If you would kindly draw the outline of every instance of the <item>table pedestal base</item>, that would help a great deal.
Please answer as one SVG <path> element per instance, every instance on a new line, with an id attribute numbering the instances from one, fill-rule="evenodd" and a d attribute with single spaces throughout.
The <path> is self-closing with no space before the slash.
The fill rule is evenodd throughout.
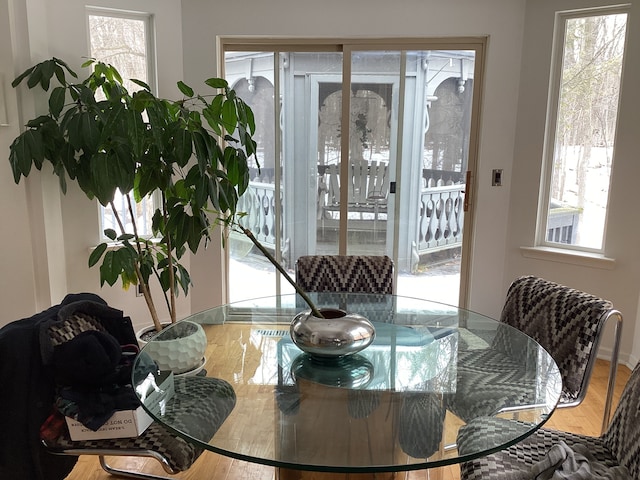
<path id="1" fill-rule="evenodd" d="M 370 473 L 352 474 L 304 471 L 281 468 L 275 468 L 275 480 L 409 480 L 413 478 L 418 478 L 428 480 L 442 480 L 444 469 L 436 467 L 425 471 L 423 470 L 408 472 L 386 472 Z"/>
<path id="2" fill-rule="evenodd" d="M 397 478 L 404 478 L 405 473 L 399 474 L 394 472 L 360 473 L 344 473 L 322 472 L 296 470 L 283 468 L 276 468 L 275 480 L 280 480 L 394 480 Z"/>

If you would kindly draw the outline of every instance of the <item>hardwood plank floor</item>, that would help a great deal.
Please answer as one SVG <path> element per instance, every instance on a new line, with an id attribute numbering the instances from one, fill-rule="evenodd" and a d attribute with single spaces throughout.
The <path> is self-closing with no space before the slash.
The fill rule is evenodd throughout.
<path id="1" fill-rule="evenodd" d="M 600 434 L 601 421 L 606 392 L 609 362 L 598 359 L 585 401 L 578 408 L 557 409 L 545 427 L 596 436 Z M 182 480 L 245 480 L 272 480 L 276 477 L 273 468 L 229 458 L 205 451 L 189 470 L 173 477 Z M 109 480 L 113 478 L 101 469 L 96 456 L 81 456 L 74 470 L 65 480 Z M 132 457 L 109 458 L 113 466 L 160 475 L 164 475 L 164 471 L 155 460 Z M 432 471 L 429 478 L 429 472 L 424 470 L 412 472 L 400 473 L 395 477 L 400 480 L 418 480 L 434 478 L 441 480 L 459 480 L 459 467 L 454 465 L 442 468 L 438 475 Z M 627 367 L 621 365 L 618 370 L 614 400 L 614 408 L 631 372 Z"/>

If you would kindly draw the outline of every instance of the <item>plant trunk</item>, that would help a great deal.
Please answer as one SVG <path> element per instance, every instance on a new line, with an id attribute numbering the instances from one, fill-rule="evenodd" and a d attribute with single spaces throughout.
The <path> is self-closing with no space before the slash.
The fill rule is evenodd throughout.
<path id="1" fill-rule="evenodd" d="M 162 328 L 153 300 L 150 290 L 143 277 L 137 261 L 134 266 L 138 282 L 142 290 L 143 295 L 152 319 L 155 328 L 157 332 L 161 332 Z M 129 213 L 132 219 L 132 223 L 134 231 L 134 240 L 136 245 L 136 249 L 140 258 L 142 254 L 138 235 L 137 226 L 135 222 L 135 217 L 130 197 L 126 196 Z M 110 202 L 111 208 L 122 234 L 126 233 L 125 232 L 124 226 L 115 206 L 112 201 Z"/>
<path id="2" fill-rule="evenodd" d="M 136 275 L 149 311 L 155 328 L 157 332 L 161 332 L 162 328 L 151 294 L 147 284 L 143 281 L 142 275 L 139 269 L 138 265 L 136 265 Z"/>
<path id="3" fill-rule="evenodd" d="M 171 321 L 172 324 L 176 322 L 177 318 L 176 309 L 175 277 L 175 275 L 173 264 L 171 235 L 166 235 L 167 246 L 169 281 L 169 291 L 170 305 L 169 309 Z M 166 200 L 164 192 L 162 192 L 162 201 L 165 226 L 168 222 L 167 213 L 165 206 L 166 204 Z"/>

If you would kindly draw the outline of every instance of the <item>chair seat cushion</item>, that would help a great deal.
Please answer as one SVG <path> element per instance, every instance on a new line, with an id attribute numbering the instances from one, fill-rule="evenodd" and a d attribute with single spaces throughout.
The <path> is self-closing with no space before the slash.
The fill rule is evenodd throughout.
<path id="1" fill-rule="evenodd" d="M 570 448 L 580 445 L 587 447 L 594 460 L 606 467 L 612 468 L 620 465 L 600 437 L 591 437 L 559 431 L 540 429 L 516 444 L 506 449 L 490 455 L 462 463 L 461 468 L 461 478 L 468 480 L 532 480 L 531 469 L 533 465 L 543 460 L 551 448 L 563 442 Z M 459 451 L 463 454 L 469 454 L 485 447 L 490 447 L 500 443 L 499 437 L 507 430 L 519 429 L 523 434 L 532 427 L 525 423 L 493 417 L 477 418 L 461 428 L 457 440 Z"/>
<path id="2" fill-rule="evenodd" d="M 527 368 L 526 362 L 518 362 L 500 351 L 489 348 L 488 349 L 466 350 L 459 351 L 456 392 L 449 397 L 447 408 L 466 422 L 478 417 L 491 416 L 506 408 L 516 408 L 537 403 L 537 399 L 531 397 L 531 392 L 536 391 L 536 385 L 537 377 L 534 370 Z"/>
<path id="3" fill-rule="evenodd" d="M 192 376 L 194 377 L 175 377 L 175 394 L 168 403 L 164 416 L 169 424 L 201 442 L 206 443 L 211 439 L 235 406 L 236 397 L 231 385 L 222 379 Z M 154 451 L 164 456 L 174 471 L 183 471 L 189 468 L 202 452 L 203 448 L 174 434 L 157 422 L 153 422 L 139 437 L 131 438 L 76 441 L 71 440 L 67 430 L 54 441 L 47 443 L 47 447 L 55 452 L 86 450 L 85 454 L 102 453 L 98 450 L 134 451 L 149 450 Z"/>

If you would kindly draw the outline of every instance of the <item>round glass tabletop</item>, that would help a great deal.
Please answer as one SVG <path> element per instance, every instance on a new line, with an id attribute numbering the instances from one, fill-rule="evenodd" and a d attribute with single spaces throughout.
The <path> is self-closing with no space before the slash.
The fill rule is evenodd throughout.
<path id="1" fill-rule="evenodd" d="M 150 415 L 178 435 L 206 449 L 235 458 L 288 469 L 356 473 L 413 470 L 461 462 L 505 448 L 536 431 L 552 413 L 560 397 L 561 379 L 557 366 L 548 353 L 530 337 L 498 321 L 464 309 L 425 300 L 389 295 L 319 293 L 310 295 L 319 307 L 337 308 L 365 316 L 376 328 L 373 343 L 357 353 L 334 359 L 310 357 L 291 341 L 289 327 L 294 315 L 308 308 L 297 294 L 269 297 L 216 307 L 184 319 L 203 325 L 208 343 L 204 367 L 196 376 L 174 375 L 167 395 L 147 395 L 150 359 L 145 346 L 138 357 L 132 381 Z M 502 431 L 465 430 L 470 421 L 478 426 L 483 418 L 506 418 Z M 217 411 L 214 429 L 203 427 L 210 409 Z M 202 382 L 221 382 L 227 387 L 202 391 Z M 162 342 L 174 326 L 158 334 L 151 342 Z"/>

